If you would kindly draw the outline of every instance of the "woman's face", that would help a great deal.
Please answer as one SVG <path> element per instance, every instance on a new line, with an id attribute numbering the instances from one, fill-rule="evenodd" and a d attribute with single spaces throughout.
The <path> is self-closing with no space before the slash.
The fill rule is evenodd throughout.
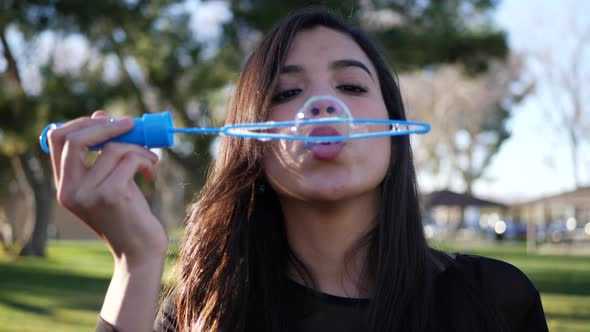
<path id="1" fill-rule="evenodd" d="M 268 121 L 292 121 L 307 99 L 313 96 L 324 95 L 331 95 L 339 98 L 347 105 L 353 118 L 387 119 L 388 115 L 383 99 L 376 71 L 371 62 L 359 46 L 346 34 L 324 27 L 318 27 L 298 32 L 295 36 L 280 74 L 278 83 L 273 94 L 273 105 L 268 116 Z M 312 202 L 326 202 L 349 198 L 377 190 L 387 171 L 390 158 L 390 137 L 354 140 L 324 145 L 313 145 L 306 147 L 302 141 L 271 141 L 266 143 L 263 165 L 266 177 L 275 191 L 281 196 Z"/>

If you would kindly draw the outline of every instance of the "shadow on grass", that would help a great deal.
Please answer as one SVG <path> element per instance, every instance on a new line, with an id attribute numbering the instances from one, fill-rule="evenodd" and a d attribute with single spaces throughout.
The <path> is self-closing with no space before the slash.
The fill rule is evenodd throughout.
<path id="1" fill-rule="evenodd" d="M 531 272 L 527 274 L 539 291 L 543 293 L 553 293 L 565 295 L 590 295 L 590 273 L 578 273 L 563 271 L 543 271 L 541 272 Z"/>
<path id="2" fill-rule="evenodd" d="M 38 306 L 25 303 L 19 302 L 0 296 L 0 303 L 15 310 L 28 312 L 40 315 L 50 316 L 53 315 L 53 311 L 48 308 Z"/>
<path id="3" fill-rule="evenodd" d="M 580 264 L 581 261 L 585 261 L 589 258 L 583 256 L 567 255 L 527 255 L 525 251 L 520 253 L 514 252 L 509 252 L 495 251 L 492 249 L 484 249 L 482 250 L 473 250 L 471 251 L 467 250 L 463 253 L 469 253 L 487 257 L 495 258 L 510 261 L 516 261 L 533 262 L 537 264 L 553 264 L 557 262 L 561 264 L 565 263 Z"/>
<path id="4" fill-rule="evenodd" d="M 590 323 L 590 315 L 588 314 L 577 314 L 574 313 L 570 314 L 547 314 L 547 319 L 558 320 L 576 320 L 588 322 Z"/>
<path id="5" fill-rule="evenodd" d="M 570 256 L 532 255 L 528 256 L 524 251 L 520 253 L 496 251 L 491 250 L 476 250 L 473 254 L 499 259 L 514 265 L 523 271 L 540 291 L 544 293 L 552 293 L 568 295 L 590 295 L 590 265 L 587 257 Z"/>
<path id="6" fill-rule="evenodd" d="M 32 266 L 20 266 L 0 263 L 0 302 L 15 309 L 47 315 L 51 315 L 51 311 L 42 307 L 46 305 L 54 308 L 65 308 L 98 311 L 110 280 L 105 278 L 83 275 L 79 275 L 69 272 L 53 271 L 49 269 Z M 33 301 L 39 301 L 39 305 L 33 304 Z"/>

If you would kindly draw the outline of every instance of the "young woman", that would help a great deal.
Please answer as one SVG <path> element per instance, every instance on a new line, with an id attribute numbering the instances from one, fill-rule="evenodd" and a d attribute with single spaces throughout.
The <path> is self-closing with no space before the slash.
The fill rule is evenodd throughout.
<path id="1" fill-rule="evenodd" d="M 263 142 L 236 138 L 223 138 L 218 158 L 194 208 L 188 214 L 187 227 L 177 268 L 178 280 L 157 316 L 155 330 L 165 331 L 547 331 L 538 291 L 523 273 L 507 263 L 475 256 L 446 254 L 429 248 L 423 233 L 412 156 L 408 136 L 347 141 L 324 146 L 292 141 Z M 113 143 L 107 144 L 93 166 L 84 163 L 88 147 L 129 130 L 133 123 L 126 118 L 112 123 L 105 112 L 95 112 L 91 118 L 76 119 L 50 132 L 49 139 L 59 201 L 105 239 L 115 258 L 115 270 L 103 304 L 97 330 L 148 331 L 156 313 L 163 262 L 168 243 L 165 233 L 132 179 L 137 171 L 152 179 L 157 156 L 142 147 Z M 331 95 L 344 101 L 355 118 L 406 119 L 398 85 L 374 45 L 360 32 L 325 10 L 305 9 L 285 18 L 262 40 L 243 68 L 231 106 L 228 123 L 292 120 L 303 103 L 312 96 Z"/>

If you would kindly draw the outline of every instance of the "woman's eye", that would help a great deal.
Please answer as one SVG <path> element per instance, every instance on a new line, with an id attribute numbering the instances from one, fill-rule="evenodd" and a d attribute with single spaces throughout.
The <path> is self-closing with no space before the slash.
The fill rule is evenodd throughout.
<path id="1" fill-rule="evenodd" d="M 365 87 L 357 85 L 345 84 L 343 85 L 339 85 L 337 88 L 342 91 L 346 93 L 358 95 L 366 93 L 369 90 Z"/>
<path id="2" fill-rule="evenodd" d="M 272 98 L 272 102 L 278 103 L 286 101 L 291 98 L 299 94 L 302 90 L 300 89 L 289 89 L 291 90 L 286 90 L 278 93 L 273 96 Z"/>

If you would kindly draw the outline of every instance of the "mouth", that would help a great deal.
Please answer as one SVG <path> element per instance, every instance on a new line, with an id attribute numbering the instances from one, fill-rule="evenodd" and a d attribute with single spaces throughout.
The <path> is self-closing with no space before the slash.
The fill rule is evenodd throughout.
<path id="1" fill-rule="evenodd" d="M 311 153 L 313 157 L 319 160 L 331 160 L 337 158 L 343 149 L 345 145 L 343 141 L 336 141 L 332 142 L 328 141 L 324 142 L 306 142 L 305 146 Z M 341 136 L 341 133 L 336 129 L 332 127 L 328 126 L 316 126 L 309 134 L 309 136 L 317 137 L 328 136 Z"/>
<path id="2" fill-rule="evenodd" d="M 308 136 L 316 137 L 329 136 L 341 136 L 341 133 L 336 128 L 329 126 L 316 126 L 309 134 Z M 334 143 L 332 142 L 316 142 L 321 144 L 328 143 Z"/>

